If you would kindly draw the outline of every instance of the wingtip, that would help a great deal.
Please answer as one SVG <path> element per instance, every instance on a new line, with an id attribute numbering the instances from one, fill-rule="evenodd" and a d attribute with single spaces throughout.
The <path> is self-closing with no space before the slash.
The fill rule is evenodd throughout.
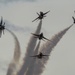
<path id="1" fill-rule="evenodd" d="M 50 11 L 49 9 L 48 14 Z"/>
<path id="2" fill-rule="evenodd" d="M 33 20 L 32 22 L 34 22 Z"/>
<path id="3" fill-rule="evenodd" d="M 35 33 L 30 33 L 33 35 Z"/>

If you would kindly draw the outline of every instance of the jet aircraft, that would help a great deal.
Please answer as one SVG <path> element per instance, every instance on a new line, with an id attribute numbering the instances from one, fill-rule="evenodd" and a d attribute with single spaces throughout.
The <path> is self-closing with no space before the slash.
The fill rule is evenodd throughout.
<path id="1" fill-rule="evenodd" d="M 49 41 L 50 41 L 50 40 L 44 37 L 43 34 L 43 33 L 38 34 L 30 33 L 32 34 L 36 37 L 34 38 L 38 38 L 39 40 L 43 39 L 41 40 L 45 39 Z"/>
<path id="2" fill-rule="evenodd" d="M 1 16 L 0 28 L 0 38 L 2 34 L 2 30 L 4 35 L 5 23 L 5 21 L 3 24 L 3 18 Z"/>
<path id="3" fill-rule="evenodd" d="M 48 55 L 44 55 L 44 54 L 40 52 L 38 55 L 30 56 L 32 57 L 36 57 L 40 59 L 41 59 L 45 56 L 50 56 Z"/>
<path id="4" fill-rule="evenodd" d="M 40 14 L 38 13 L 37 12 L 38 17 L 31 22 L 34 22 L 36 20 L 40 19 L 41 20 L 45 17 L 47 17 L 45 15 L 50 12 L 50 10 L 44 13 L 41 11 L 40 10 Z"/>

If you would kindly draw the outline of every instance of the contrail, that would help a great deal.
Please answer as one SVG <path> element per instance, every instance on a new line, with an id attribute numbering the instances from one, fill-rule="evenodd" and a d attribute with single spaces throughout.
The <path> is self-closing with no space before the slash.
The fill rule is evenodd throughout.
<path id="1" fill-rule="evenodd" d="M 42 53 L 50 55 L 50 54 L 53 49 L 57 44 L 63 36 L 73 25 L 72 23 L 72 25 L 61 31 L 59 33 L 52 37 L 51 41 L 48 41 L 44 44 L 43 45 L 40 49 L 40 50 Z M 45 65 L 47 62 L 49 58 L 50 57 L 46 57 L 41 60 L 39 61 L 38 59 L 35 65 L 35 68 L 34 75 L 42 75 L 40 74 L 44 71 Z"/>
<path id="2" fill-rule="evenodd" d="M 5 24 L 6 24 L 5 27 L 6 28 L 13 31 L 25 33 L 24 32 L 32 31 L 30 30 L 32 29 L 27 26 L 23 27 L 17 26 L 13 24 L 6 20 L 4 20 Z"/>
<path id="3" fill-rule="evenodd" d="M 29 43 L 28 44 L 28 48 L 27 46 L 26 53 L 24 58 L 24 62 L 20 70 L 17 75 L 24 75 L 26 72 L 31 62 L 31 60 L 30 56 L 33 55 L 35 46 L 36 46 L 37 39 L 36 38 L 35 39 L 33 35 L 30 39 Z M 41 30 L 42 22 L 42 20 L 41 20 L 35 32 L 35 34 L 39 34 Z"/>
<path id="4" fill-rule="evenodd" d="M 20 45 L 18 40 L 15 34 L 9 30 L 7 29 L 5 30 L 9 31 L 14 38 L 15 40 L 15 46 L 13 59 L 9 65 L 7 72 L 7 75 L 14 75 L 16 73 L 18 65 L 19 65 L 19 62 L 21 54 L 20 49 Z"/>
<path id="5" fill-rule="evenodd" d="M 31 65 L 30 63 L 27 73 L 26 71 L 26 75 L 33 75 L 34 71 L 34 66 L 37 58 L 35 57 L 29 57 L 33 60 L 31 60 Z M 35 56 L 36 54 L 37 56 L 38 52 L 40 45 L 40 40 L 34 52 Z"/>

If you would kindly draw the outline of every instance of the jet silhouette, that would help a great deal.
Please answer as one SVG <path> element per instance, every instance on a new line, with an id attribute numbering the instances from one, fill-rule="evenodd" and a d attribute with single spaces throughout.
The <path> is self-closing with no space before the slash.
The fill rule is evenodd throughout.
<path id="1" fill-rule="evenodd" d="M 38 55 L 30 56 L 32 57 L 36 57 L 40 59 L 41 59 L 45 56 L 50 56 L 48 55 L 44 55 L 44 54 L 40 52 Z"/>
<path id="2" fill-rule="evenodd" d="M 40 11 L 40 15 L 38 12 L 37 15 L 38 13 L 38 17 L 31 22 L 34 22 L 36 20 L 40 19 L 41 20 L 45 17 L 47 17 L 45 15 L 50 12 L 50 10 L 44 13 Z"/>
<path id="3" fill-rule="evenodd" d="M 72 15 L 73 21 L 74 25 L 75 23 L 75 19 Z"/>
<path id="4" fill-rule="evenodd" d="M 1 16 L 0 28 L 0 38 L 2 34 L 2 30 L 4 35 L 5 23 L 5 21 L 3 24 L 3 18 Z"/>
<path id="5" fill-rule="evenodd" d="M 43 34 L 43 33 L 38 34 L 30 33 L 32 34 L 36 37 L 34 38 L 38 38 L 39 40 L 43 39 L 41 40 L 45 39 L 49 41 L 50 41 L 50 40 L 44 37 Z"/>

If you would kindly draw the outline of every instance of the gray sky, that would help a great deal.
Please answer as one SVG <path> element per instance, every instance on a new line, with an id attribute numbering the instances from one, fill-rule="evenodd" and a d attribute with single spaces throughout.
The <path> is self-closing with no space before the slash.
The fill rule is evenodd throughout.
<path id="1" fill-rule="evenodd" d="M 44 32 L 44 35 L 47 36 L 48 38 L 51 38 L 54 34 L 58 33 L 60 31 L 69 26 L 73 23 L 72 16 L 75 16 L 74 11 L 75 10 L 75 0 L 70 0 L 68 1 L 68 0 L 57 0 L 56 2 L 55 0 L 41 0 L 41 1 L 40 0 L 30 0 L 30 1 L 28 0 L 28 1 L 25 0 L 25 1 L 22 2 L 22 0 L 21 1 L 19 0 L 18 2 L 17 0 L 13 0 L 13 3 L 12 0 L 9 1 L 9 0 L 7 0 L 7 3 L 6 0 L 3 1 L 3 0 L 2 0 L 3 2 L 0 2 L 0 16 L 3 16 L 4 19 L 7 20 L 12 24 L 14 24 L 15 26 L 20 26 L 20 27 L 28 27 L 32 29 L 30 31 L 24 32 L 24 33 L 20 32 L 19 33 L 18 32 L 17 33 L 15 31 L 13 31 L 16 34 L 19 40 L 21 45 L 21 49 L 22 49 L 22 55 L 24 55 L 30 37 L 32 35 L 30 34 L 31 32 L 35 31 L 35 28 L 36 28 L 39 22 L 39 21 L 35 21 L 34 23 L 32 23 L 32 20 L 35 19 L 37 16 L 36 12 L 43 11 L 43 12 L 46 12 L 46 11 L 50 10 L 51 12 L 47 14 L 47 17 L 43 19 L 43 23 L 42 23 L 43 25 L 42 25 L 42 32 Z M 51 75 L 75 75 L 75 60 L 74 60 L 74 57 L 75 57 L 75 26 L 72 27 L 64 36 L 61 40 L 53 50 L 50 57 L 50 60 L 48 62 L 46 66 L 44 73 L 42 75 L 48 75 L 48 74 L 51 74 Z M 2 35 L 2 38 L 0 38 L 0 61 L 3 65 L 5 64 L 6 65 L 5 67 L 3 66 L 3 68 L 5 68 L 6 70 L 4 70 L 2 68 L 0 69 L 0 73 L 1 75 L 5 75 L 7 70 L 7 71 L 8 65 L 12 59 L 13 57 L 13 53 L 15 52 L 13 50 L 14 49 L 14 42 L 13 42 L 13 39 L 12 36 L 9 33 L 5 31 L 5 35 Z M 4 63 L 4 64 L 2 62 L 6 62 L 6 64 Z M 0 0 L 1 1 L 1 0 Z M 2 66 L 1 67 L 2 67 Z M 6 67 L 7 66 L 7 67 Z"/>
<path id="2" fill-rule="evenodd" d="M 0 0 L 1 3 L 3 3 L 7 4 L 13 2 L 20 2 L 18 1 L 25 2 L 34 2 L 38 0 Z"/>

